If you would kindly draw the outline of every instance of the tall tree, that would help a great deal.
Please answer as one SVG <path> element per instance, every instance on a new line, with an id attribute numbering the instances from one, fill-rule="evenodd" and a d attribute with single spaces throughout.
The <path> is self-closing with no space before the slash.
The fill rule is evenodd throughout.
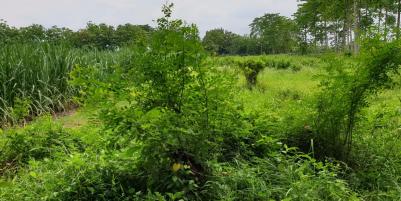
<path id="1" fill-rule="evenodd" d="M 278 14 L 265 14 L 264 16 L 256 18 L 253 21 L 250 25 L 251 29 L 251 36 L 260 40 L 260 53 L 287 53 L 292 51 L 295 44 L 296 33 L 295 22 L 287 17 L 281 16 Z"/>
<path id="2" fill-rule="evenodd" d="M 399 39 L 400 33 L 401 16 L 401 0 L 398 0 L 397 13 L 397 26 L 396 35 L 397 39 Z"/>
<path id="3" fill-rule="evenodd" d="M 334 0 L 330 1 L 324 0 L 300 0 L 298 11 L 294 14 L 299 30 L 299 34 L 303 40 L 303 44 L 307 44 L 310 47 L 321 49 L 327 47 L 327 39 L 330 40 L 331 46 L 339 50 L 339 47 L 346 51 L 352 51 L 356 53 L 359 51 L 358 41 L 361 35 L 381 34 L 384 40 L 392 40 L 399 37 L 399 33 L 400 19 L 399 14 L 401 11 L 401 0 Z M 325 41 L 325 43 L 321 43 L 322 37 L 322 31 Z"/>
<path id="4" fill-rule="evenodd" d="M 207 31 L 202 41 L 203 45 L 207 51 L 220 55 L 230 54 L 234 53 L 231 51 L 234 41 L 235 40 L 240 37 L 239 35 L 223 29 L 219 28 L 220 29 L 215 29 Z"/>

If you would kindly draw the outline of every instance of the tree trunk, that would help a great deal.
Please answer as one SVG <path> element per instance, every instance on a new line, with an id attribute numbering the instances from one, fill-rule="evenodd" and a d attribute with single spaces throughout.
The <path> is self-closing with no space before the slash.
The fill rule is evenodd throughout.
<path id="1" fill-rule="evenodd" d="M 351 26 L 353 25 L 350 25 L 348 31 L 349 38 L 348 41 L 348 45 L 349 43 L 348 48 L 349 52 L 353 52 L 353 37 L 352 32 L 352 28 Z"/>
<path id="2" fill-rule="evenodd" d="M 398 0 L 398 4 L 397 13 L 398 17 L 397 15 L 397 25 L 396 38 L 399 39 L 400 33 L 400 25 L 401 19 L 400 21 L 401 13 L 401 0 Z"/>
<path id="3" fill-rule="evenodd" d="M 380 34 L 381 28 L 380 30 L 381 25 L 382 15 L 382 7 L 380 4 L 379 8 L 379 12 L 378 27 L 378 31 Z"/>
<path id="4" fill-rule="evenodd" d="M 388 19 L 388 10 L 389 9 L 385 8 L 385 12 L 384 25 L 384 41 L 387 41 L 388 31 L 387 21 Z"/>
<path id="5" fill-rule="evenodd" d="M 354 1 L 354 34 L 353 49 L 356 54 L 359 52 L 359 44 L 358 46 L 359 35 L 360 29 L 359 31 L 360 23 L 360 13 L 359 4 L 358 6 L 359 1 L 355 0 Z"/>
<path id="6" fill-rule="evenodd" d="M 343 29 L 342 33 L 343 31 L 343 39 L 342 39 L 344 51 L 348 50 L 347 49 L 347 37 L 348 39 L 347 35 L 348 29 L 347 30 L 348 18 L 347 5 L 347 0 L 344 0 L 344 16 Z"/>
<path id="7" fill-rule="evenodd" d="M 329 40 L 328 31 L 327 20 L 324 21 L 325 27 L 325 44 L 327 50 L 329 47 Z"/>

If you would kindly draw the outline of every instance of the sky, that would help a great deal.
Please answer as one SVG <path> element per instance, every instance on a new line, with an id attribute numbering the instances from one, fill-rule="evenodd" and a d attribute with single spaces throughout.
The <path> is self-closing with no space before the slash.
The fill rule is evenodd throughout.
<path id="1" fill-rule="evenodd" d="M 86 23 L 90 21 L 97 23 L 104 23 L 112 25 L 116 25 L 128 23 L 135 24 L 148 24 L 154 26 L 154 20 L 161 16 L 161 7 L 167 0 L 0 0 L 0 19 L 6 20 L 8 24 L 15 27 L 28 26 L 32 24 L 40 24 L 46 27 L 50 27 L 54 25 L 61 27 L 67 27 L 76 30 L 85 27 Z M 182 19 L 189 23 L 193 23 L 197 24 L 202 35 L 209 29 L 218 28 L 223 28 L 239 34 L 249 34 L 249 25 L 255 17 L 259 17 L 266 13 L 279 13 L 282 15 L 290 17 L 297 9 L 297 0 L 170 0 L 168 1 L 175 4 L 174 13 L 174 17 Z"/>

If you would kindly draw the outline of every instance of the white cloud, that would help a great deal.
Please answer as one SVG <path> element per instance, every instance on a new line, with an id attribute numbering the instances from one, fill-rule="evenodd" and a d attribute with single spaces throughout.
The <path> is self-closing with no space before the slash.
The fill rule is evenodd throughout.
<path id="1" fill-rule="evenodd" d="M 161 6 L 167 1 L 163 0 L 0 0 L 0 19 L 6 20 L 10 25 L 17 26 L 26 26 L 35 23 L 45 25 L 47 28 L 53 25 L 69 27 L 75 29 L 83 28 L 88 21 L 98 23 L 103 22 L 114 25 L 127 23 L 140 24 L 153 24 L 152 20 L 162 15 L 160 12 Z M 217 28 L 221 27 L 237 33 L 246 34 L 249 30 L 248 26 L 254 18 L 262 15 L 267 12 L 280 13 L 286 16 L 290 16 L 296 11 L 297 5 L 296 0 L 169 0 L 175 3 L 175 10 L 174 15 L 191 23 L 196 23 L 202 32 L 213 28 Z"/>

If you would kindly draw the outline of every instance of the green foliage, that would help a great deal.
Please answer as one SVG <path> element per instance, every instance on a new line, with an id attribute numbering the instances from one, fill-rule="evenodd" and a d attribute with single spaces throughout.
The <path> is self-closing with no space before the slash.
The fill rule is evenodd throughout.
<path id="1" fill-rule="evenodd" d="M 185 26 L 181 20 L 170 20 L 171 12 L 171 7 L 165 7 L 163 11 L 166 16 L 157 20 L 159 25 L 152 37 L 150 44 L 144 47 L 140 54 L 134 56 L 136 61 L 131 74 L 136 81 L 137 87 L 150 90 L 139 90 L 147 93 L 141 101 L 143 105 L 142 107 L 151 109 L 155 107 L 166 107 L 179 113 L 183 103 L 182 101 L 185 89 L 188 85 L 196 80 L 202 79 L 202 72 L 200 68 L 200 64 L 205 55 L 198 36 L 198 31 L 195 25 Z"/>
<path id="2" fill-rule="evenodd" d="M 12 130 L 2 132 L 0 137 L 4 143 L 1 148 L 0 157 L 0 175 L 6 175 L 4 176 L 15 174 L 21 167 L 25 165 L 31 160 L 41 160 L 45 158 L 55 158 L 59 153 L 68 154 L 73 151 L 80 150 L 84 148 L 78 139 L 75 139 L 63 130 L 61 126 L 53 123 L 51 117 L 44 117 L 38 121 L 38 123 L 20 130 Z"/>
<path id="3" fill-rule="evenodd" d="M 299 49 L 304 53 L 313 51 L 316 52 L 330 50 L 338 52 L 343 51 L 343 52 L 358 53 L 360 44 L 361 36 L 366 34 L 373 38 L 380 33 L 382 40 L 393 40 L 399 38 L 400 22 L 401 2 L 397 0 L 358 1 L 335 1 L 313 0 L 301 0 L 297 11 L 294 15 L 298 30 Z"/>
<path id="4" fill-rule="evenodd" d="M 272 54 L 289 53 L 294 52 L 296 44 L 296 24 L 292 19 L 276 14 L 265 14 L 264 16 L 255 18 L 250 25 L 251 29 L 251 35 L 239 35 L 223 29 L 213 29 L 206 32 L 202 42 L 205 49 L 214 55 L 253 55 Z"/>
<path id="5" fill-rule="evenodd" d="M 206 32 L 206 33 L 202 41 L 202 43 L 206 51 L 210 52 L 213 55 L 252 55 L 260 53 L 257 39 L 247 36 L 243 36 L 221 29 L 214 29 Z"/>
<path id="6" fill-rule="evenodd" d="M 206 32 L 205 37 L 204 37 L 202 42 L 205 49 L 206 50 L 214 54 L 222 55 L 230 53 L 229 52 L 229 47 L 233 44 L 231 44 L 233 39 L 235 36 L 233 33 L 226 31 L 222 29 L 217 29 L 213 30 L 210 30 Z"/>
<path id="7" fill-rule="evenodd" d="M 77 33 L 55 27 L 48 29 L 38 25 L 17 29 L 0 22 L 1 59 L 0 64 L 0 113 L 5 121 L 24 124 L 34 115 L 58 111 L 76 95 L 73 99 L 91 113 L 90 117 L 56 115 L 39 119 L 27 127 L 0 129 L 0 200 L 360 200 L 399 200 L 401 180 L 400 149 L 401 149 L 399 100 L 400 42 L 385 42 L 378 39 L 366 40 L 358 59 L 352 55 L 310 56 L 278 55 L 246 57 L 207 57 L 204 49 L 222 54 L 252 54 L 256 52 L 276 53 L 294 51 L 294 21 L 272 14 L 254 20 L 252 37 L 238 35 L 222 30 L 211 30 L 201 43 L 196 26 L 172 18 L 172 5 L 164 5 L 164 17 L 157 20 L 158 26 L 155 30 L 147 26 L 123 25 L 116 28 L 103 24 L 92 24 Z M 319 23 L 320 17 L 331 22 L 326 12 L 316 17 L 311 10 L 333 4 L 321 1 L 301 5 L 303 23 L 302 31 L 316 43 L 324 43 L 324 32 L 311 33 L 323 23 L 309 24 L 310 20 Z M 323 71 L 322 66 L 328 66 L 319 86 L 314 77 Z M 84 49 L 72 49 L 60 41 L 71 44 L 75 39 L 76 47 L 88 46 Z M 388 16 L 385 24 L 390 27 L 395 21 Z M 14 43 L 24 33 L 25 43 Z M 246 81 L 251 91 L 242 88 Z M 302 41 L 309 46 L 313 41 Z"/>
<path id="8" fill-rule="evenodd" d="M 204 53 L 198 37 L 196 26 L 185 26 L 180 20 L 170 20 L 171 6 L 165 6 L 163 10 L 165 17 L 158 20 L 159 26 L 154 34 L 149 47 L 135 57 L 137 62 L 131 71 L 137 82 L 131 90 L 126 103 L 104 111 L 102 115 L 108 131 L 114 133 L 109 140 L 110 146 L 124 150 L 139 150 L 139 157 L 137 161 L 137 171 L 140 176 L 138 180 L 142 185 L 140 189 L 144 193 L 148 188 L 152 191 L 166 193 L 183 193 L 189 199 L 199 197 L 199 187 L 203 185 L 210 171 L 207 166 L 207 161 L 218 158 L 225 159 L 229 152 L 234 152 L 229 148 L 220 150 L 224 141 L 237 134 L 245 131 L 240 129 L 242 124 L 241 117 L 237 111 L 237 104 L 229 100 L 232 95 L 231 82 L 228 76 L 218 75 L 219 71 L 206 68 L 201 66 Z"/>
<path id="9" fill-rule="evenodd" d="M 268 61 L 268 60 L 266 61 L 267 65 L 268 65 L 275 68 L 280 69 L 287 69 L 291 67 L 291 62 L 287 60 L 288 61 L 284 60 L 274 60 Z"/>
<path id="10" fill-rule="evenodd" d="M 153 28 L 148 25 L 141 25 L 123 24 L 125 25 L 120 25 L 115 28 L 115 33 L 114 33 L 117 43 L 118 47 L 128 46 L 126 45 L 130 46 L 136 44 L 145 42 L 149 37 L 149 35 L 153 32 Z"/>
<path id="11" fill-rule="evenodd" d="M 111 26 L 104 23 L 96 24 L 89 22 L 85 28 L 78 31 L 74 33 L 68 38 L 72 44 L 76 47 L 81 48 L 94 48 L 100 50 L 112 50 L 123 47 L 134 45 L 139 43 L 140 44 L 147 41 L 152 31 L 151 27 L 147 25 L 134 25 L 130 24 L 120 25 L 116 27 Z"/>
<path id="12" fill-rule="evenodd" d="M 115 27 L 105 24 L 106 23 L 97 24 L 89 22 L 85 28 L 78 31 L 74 31 L 65 27 L 61 28 L 54 26 L 47 28 L 41 25 L 35 24 L 25 27 L 17 28 L 9 26 L 6 22 L 0 19 L 0 44 L 24 43 L 41 42 L 45 42 L 64 43 L 79 48 L 93 48 L 101 50 L 112 50 L 131 45 L 134 45 L 138 43 L 142 43 L 148 39 L 153 30 L 153 28 L 148 25 L 138 25 L 126 24 Z"/>
<path id="13" fill-rule="evenodd" d="M 95 63 L 92 67 L 76 67 L 72 74 L 71 83 L 82 90 L 81 99 L 85 103 L 97 101 L 102 110 L 100 117 L 106 129 L 89 128 L 73 132 L 84 144 L 84 149 L 78 148 L 80 143 L 74 144 L 74 136 L 66 135 L 62 141 L 72 146 L 66 151 L 55 149 L 43 158 L 30 156 L 21 166 L 15 179 L 6 182 L 7 187 L 0 188 L 0 195 L 7 200 L 70 200 L 268 200 L 358 200 L 351 188 L 365 198 L 374 198 L 380 196 L 362 190 L 365 184 L 373 181 L 380 185 L 397 181 L 389 179 L 395 176 L 388 167 L 383 178 L 377 177 L 374 173 L 380 161 L 374 162 L 367 168 L 348 174 L 339 166 L 327 161 L 319 162 L 309 156 L 282 145 L 279 141 L 289 142 L 297 140 L 294 135 L 299 133 L 308 134 L 315 127 L 308 125 L 310 117 L 315 115 L 313 108 L 314 99 L 309 99 L 307 91 L 316 90 L 308 80 L 316 69 L 311 67 L 322 61 L 316 58 L 288 58 L 291 64 L 302 66 L 301 71 L 283 70 L 268 68 L 259 75 L 259 85 L 268 88 L 268 93 L 261 90 L 243 90 L 236 88 L 235 71 L 231 68 L 212 68 L 210 62 L 200 63 L 198 68 L 192 68 L 190 80 L 186 84 L 182 98 L 181 110 L 177 111 L 166 104 L 144 104 L 147 96 L 153 97 L 155 92 L 149 93 L 150 87 L 130 81 L 133 73 L 141 73 L 139 64 L 112 60 L 132 57 L 141 58 L 139 53 L 109 57 L 103 52 L 98 55 L 103 61 L 92 55 L 80 62 Z M 397 198 L 396 187 L 388 185 L 388 193 L 372 188 L 376 194 L 383 193 L 382 197 Z M 223 58 L 225 65 L 234 65 L 233 58 Z M 285 60 L 274 56 L 265 60 Z M 312 156 L 317 153 L 317 149 L 312 149 Z M 395 168 L 394 163 L 383 163 Z M 30 141 L 31 144 L 42 144 L 37 141 Z M 310 138 L 304 136 L 306 145 Z M 237 103 L 240 98 L 244 105 Z M 47 133 L 46 128 L 39 133 Z M 367 157 L 361 154 L 358 158 Z M 340 180 L 341 176 L 348 180 Z M 113 67 L 107 67 L 109 62 Z"/>
<path id="14" fill-rule="evenodd" d="M 29 114 L 36 115 L 51 111 L 57 111 L 62 109 L 69 99 L 75 92 L 67 83 L 68 75 L 72 68 L 75 61 L 75 56 L 66 45 L 55 45 L 48 43 L 33 43 L 31 44 L 14 44 L 2 46 L 0 53 L 0 81 L 1 85 L 0 92 L 0 122 L 12 121 L 17 122 L 19 118 L 23 118 L 28 115 L 26 109 L 29 108 Z"/>
<path id="15" fill-rule="evenodd" d="M 345 68 L 337 62 L 330 65 L 331 74 L 322 81 L 323 90 L 320 95 L 317 104 L 318 114 L 316 122 L 316 132 L 319 145 L 319 149 L 323 156 L 333 156 L 340 159 L 346 159 L 352 147 L 353 134 L 361 109 L 368 105 L 367 99 L 381 90 L 386 87 L 391 80 L 389 73 L 397 71 L 401 62 L 401 55 L 399 54 L 401 46 L 399 41 L 395 41 L 390 43 L 386 43 L 376 39 L 368 40 L 362 51 L 359 65 L 355 68 Z"/>
<path id="16" fill-rule="evenodd" d="M 397 103 L 400 100 L 390 101 L 391 97 L 380 94 L 379 97 L 385 97 L 385 101 L 374 101 L 369 108 L 364 108 L 361 112 L 362 119 L 356 126 L 353 152 L 351 156 L 353 162 L 352 169 L 348 175 L 351 186 L 355 189 L 360 189 L 362 198 L 372 200 L 396 200 L 400 198 L 400 190 L 398 187 L 400 183 L 400 164 L 399 150 L 401 145 L 400 140 L 400 114 L 397 110 Z M 371 98 L 370 101 L 376 99 L 378 98 Z"/>
<path id="17" fill-rule="evenodd" d="M 11 118 L 14 120 L 20 120 L 28 117 L 30 112 L 29 108 L 32 102 L 29 99 L 21 100 L 18 96 L 14 102 L 14 106 L 8 109 L 11 111 Z"/>
<path id="18" fill-rule="evenodd" d="M 0 121 L 2 125 L 19 123 L 24 119 L 28 120 L 37 115 L 48 112 L 56 113 L 63 110 L 71 106 L 73 97 L 78 93 L 89 93 L 86 83 L 101 93 L 112 88 L 115 91 L 120 91 L 124 94 L 122 83 L 116 81 L 120 79 L 128 80 L 123 78 L 124 74 L 132 67 L 134 61 L 132 60 L 135 50 L 127 48 L 122 48 L 118 52 L 80 49 L 74 49 L 63 43 L 41 43 L 10 44 L 2 46 L 0 66 L 0 82 L 2 87 L 0 89 Z M 83 102 L 82 98 L 75 103 Z M 82 94 L 82 97 L 89 97 L 88 95 Z M 113 82 L 120 83 L 120 85 L 112 84 Z M 92 102 L 96 102 L 95 97 L 93 97 Z M 92 66 L 84 68 L 80 66 Z M 92 82 L 86 82 L 88 78 Z M 130 85 L 128 83 L 123 86 Z"/>
<path id="19" fill-rule="evenodd" d="M 282 16 L 278 14 L 265 14 L 264 16 L 256 18 L 253 21 L 250 25 L 251 29 L 251 36 L 255 37 L 259 39 L 260 54 L 265 53 L 269 54 L 286 53 L 292 52 L 295 42 L 295 37 L 296 33 L 295 24 L 292 20 L 286 17 Z"/>
<path id="20" fill-rule="evenodd" d="M 0 19 L 0 45 L 3 45 L 12 41 L 16 39 L 18 35 L 18 31 L 14 28 L 9 26 L 4 20 Z"/>
<path id="21" fill-rule="evenodd" d="M 116 47 L 117 46 L 116 42 L 114 38 L 114 28 L 115 27 L 104 24 L 104 23 L 97 25 L 93 23 L 89 22 L 87 25 L 86 29 L 83 29 L 78 32 L 75 37 L 75 46 L 80 47 L 80 46 L 87 47 L 92 47 L 100 49 L 112 49 Z"/>
<path id="22" fill-rule="evenodd" d="M 220 164 L 214 167 L 216 176 L 211 179 L 206 186 L 208 195 L 207 200 L 358 200 L 355 193 L 351 191 L 343 180 L 336 179 L 339 167 L 333 164 L 318 162 L 306 155 L 301 153 L 297 153 L 294 149 L 288 148 L 283 150 L 283 153 L 277 153 L 271 154 L 268 158 L 256 159 L 251 162 L 238 161 L 234 164 Z"/>
<path id="23" fill-rule="evenodd" d="M 243 60 L 238 63 L 238 64 L 242 71 L 243 71 L 247 81 L 247 85 L 249 89 L 251 89 L 256 86 L 257 82 L 257 77 L 260 72 L 261 71 L 265 68 L 265 64 L 263 62 L 255 60 Z"/>
<path id="24" fill-rule="evenodd" d="M 129 83 L 124 76 L 123 70 L 118 65 L 114 66 L 107 69 L 102 69 L 98 67 L 82 67 L 77 65 L 74 69 L 70 74 L 69 84 L 75 88 L 78 92 L 78 96 L 74 97 L 76 103 L 78 103 L 81 105 L 88 105 L 95 106 L 99 108 L 103 106 L 111 99 L 115 98 L 119 96 L 124 96 L 127 92 L 126 88 Z M 109 70 L 112 72 L 107 72 Z"/>

